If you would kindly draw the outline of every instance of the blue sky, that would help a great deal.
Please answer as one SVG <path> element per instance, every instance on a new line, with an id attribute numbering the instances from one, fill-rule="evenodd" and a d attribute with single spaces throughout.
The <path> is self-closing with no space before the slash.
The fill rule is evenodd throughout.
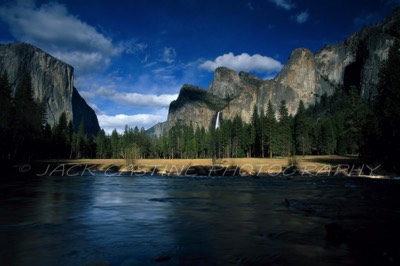
<path id="1" fill-rule="evenodd" d="M 115 127 L 121 132 L 125 125 L 148 128 L 155 124 L 166 120 L 169 103 L 176 98 L 183 84 L 191 84 L 207 88 L 213 77 L 213 70 L 219 66 L 226 66 L 236 70 L 250 72 L 264 79 L 272 78 L 279 72 L 293 49 L 303 46 L 316 52 L 327 44 L 334 44 L 343 40 L 352 33 L 359 30 L 365 25 L 376 24 L 388 15 L 394 7 L 400 4 L 400 0 L 366 0 L 362 1 L 336 0 L 307 1 L 295 0 L 151 0 L 113 1 L 75 0 L 43 1 L 26 0 L 16 1 L 0 0 L 0 43 L 26 42 L 37 46 L 75 67 L 75 85 L 81 94 L 97 113 L 101 127 L 110 132 Z"/>

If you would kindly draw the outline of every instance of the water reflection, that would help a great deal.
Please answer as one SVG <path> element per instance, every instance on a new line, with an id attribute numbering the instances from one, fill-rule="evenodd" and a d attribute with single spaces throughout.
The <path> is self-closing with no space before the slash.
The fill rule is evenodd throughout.
<path id="1" fill-rule="evenodd" d="M 221 265 L 237 264 L 242 265 L 310 265 L 318 261 L 319 265 L 384 263 L 389 264 L 398 262 L 400 252 L 398 246 L 391 243 L 400 236 L 397 224 L 400 219 L 398 195 L 399 184 L 392 181 L 383 182 L 359 179 L 309 178 L 294 178 L 290 180 L 276 178 L 256 179 L 245 177 L 219 177 L 117 176 L 112 177 L 99 173 L 95 176 L 15 178 L 4 179 L 0 186 L 0 265 L 83 265 L 87 264 L 120 265 Z M 326 227 L 330 223 L 334 229 L 335 241 L 326 240 Z"/>

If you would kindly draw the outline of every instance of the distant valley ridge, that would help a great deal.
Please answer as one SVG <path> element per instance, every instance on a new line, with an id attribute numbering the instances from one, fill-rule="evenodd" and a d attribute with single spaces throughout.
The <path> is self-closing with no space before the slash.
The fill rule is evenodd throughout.
<path id="1" fill-rule="evenodd" d="M 221 112 L 222 118 L 231 120 L 238 114 L 246 124 L 250 122 L 254 107 L 256 107 L 259 113 L 266 111 L 268 102 L 271 101 L 276 113 L 280 103 L 284 100 L 290 114 L 295 115 L 301 99 L 306 107 L 318 101 L 322 94 L 333 95 L 335 91 L 352 86 L 357 87 L 362 98 L 366 101 L 372 101 L 377 94 L 377 85 L 379 81 L 379 70 L 395 40 L 400 38 L 400 8 L 396 8 L 391 15 L 378 25 L 366 27 L 359 32 L 353 34 L 337 45 L 329 45 L 314 54 L 307 48 L 298 48 L 293 51 L 284 67 L 276 77 L 271 80 L 263 80 L 252 74 L 232 70 L 225 67 L 220 67 L 215 70 L 214 78 L 207 90 L 194 86 L 185 84 L 180 91 L 178 98 L 170 104 L 167 122 L 157 124 L 154 128 L 149 129 L 149 133 L 158 136 L 164 132 L 168 132 L 173 126 L 178 124 L 191 125 L 195 128 L 203 128 L 207 130 L 215 123 L 217 113 Z"/>

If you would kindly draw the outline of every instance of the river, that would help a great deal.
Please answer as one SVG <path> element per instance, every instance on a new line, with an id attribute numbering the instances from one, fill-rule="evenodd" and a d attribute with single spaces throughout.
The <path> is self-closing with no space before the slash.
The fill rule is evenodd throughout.
<path id="1" fill-rule="evenodd" d="M 157 175 L 149 176 L 110 176 L 103 173 L 93 175 L 77 176 L 54 176 L 2 178 L 0 186 L 0 265 L 399 265 L 400 249 L 400 182 L 395 180 L 379 180 L 344 177 L 267 177 L 263 178 L 241 177 L 177 177 Z"/>

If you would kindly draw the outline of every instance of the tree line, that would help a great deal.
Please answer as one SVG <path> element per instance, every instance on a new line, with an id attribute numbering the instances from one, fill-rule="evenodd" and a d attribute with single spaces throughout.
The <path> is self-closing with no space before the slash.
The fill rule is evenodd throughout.
<path id="1" fill-rule="evenodd" d="M 231 120 L 222 120 L 219 129 L 212 125 L 208 130 L 190 125 L 178 124 L 158 138 L 149 136 L 144 129 L 125 127 L 124 132 L 119 133 L 115 130 L 108 136 L 102 128 L 96 136 L 86 135 L 82 122 L 78 129 L 74 129 L 71 121 L 67 121 L 66 115 L 62 113 L 58 122 L 52 128 L 46 121 L 46 112 L 45 103 L 34 99 L 29 75 L 25 75 L 17 88 L 13 98 L 6 72 L 0 78 L 0 105 L 3 109 L 0 115 L 0 141 L 1 159 L 73 158 L 123 158 L 132 160 L 140 158 L 218 158 L 265 157 L 302 155 L 353 154 L 372 162 L 383 163 L 387 169 L 400 172 L 400 164 L 396 158 L 400 149 L 400 78 L 397 68 L 400 63 L 400 44 L 396 41 L 389 52 L 388 59 L 383 63 L 379 75 L 380 81 L 377 88 L 378 94 L 372 102 L 366 102 L 361 96 L 360 88 L 356 86 L 337 89 L 332 96 L 320 95 L 319 100 L 307 107 L 300 101 L 296 115 L 292 116 L 288 112 L 285 101 L 281 102 L 276 113 L 270 101 L 265 112 L 260 112 L 255 106 L 250 123 L 246 123 L 238 116 Z"/>
<path id="2" fill-rule="evenodd" d="M 332 96 L 323 95 L 319 96 L 319 100 L 307 107 L 300 100 L 296 116 L 289 115 L 285 101 L 281 102 L 276 114 L 270 101 L 265 112 L 259 112 L 255 106 L 250 123 L 246 123 L 238 116 L 231 120 L 222 120 L 220 127 L 216 130 L 214 124 L 207 130 L 191 125 L 177 124 L 160 138 L 151 138 L 142 130 L 126 128 L 122 134 L 118 134 L 115 130 L 110 137 L 105 136 L 104 130 L 99 133 L 96 143 L 98 147 L 105 147 L 98 150 L 97 156 L 104 158 L 119 158 L 131 154 L 135 158 L 212 158 L 263 157 L 305 155 L 344 155 L 348 154 L 357 155 L 369 162 L 380 163 L 391 171 L 400 172 L 400 162 L 396 159 L 400 150 L 400 76 L 397 69 L 400 64 L 400 45 L 397 40 L 389 52 L 388 58 L 384 62 L 379 73 L 379 83 L 377 87 L 377 96 L 369 103 L 361 97 L 360 87 L 354 85 L 347 87 L 338 88 Z"/>

